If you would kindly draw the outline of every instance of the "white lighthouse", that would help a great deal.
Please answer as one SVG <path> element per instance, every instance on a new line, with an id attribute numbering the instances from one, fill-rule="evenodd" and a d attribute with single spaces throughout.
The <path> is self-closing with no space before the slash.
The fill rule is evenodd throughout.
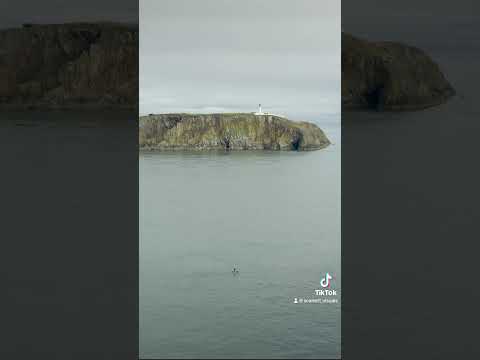
<path id="1" fill-rule="evenodd" d="M 255 115 L 264 115 L 266 114 L 262 112 L 261 104 L 259 104 L 258 107 L 258 112 L 255 113 Z"/>

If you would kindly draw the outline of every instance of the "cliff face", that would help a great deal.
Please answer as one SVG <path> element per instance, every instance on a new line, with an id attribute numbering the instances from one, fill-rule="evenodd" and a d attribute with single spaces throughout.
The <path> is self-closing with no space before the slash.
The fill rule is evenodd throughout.
<path id="1" fill-rule="evenodd" d="M 165 114 L 144 116 L 139 118 L 139 141 L 140 149 L 147 150 L 248 150 L 313 150 L 323 148 L 331 144 L 322 130 L 313 124 L 305 122 L 295 122 L 273 115 L 258 115 L 243 113 L 236 113 L 232 114 Z"/>
<path id="2" fill-rule="evenodd" d="M 455 92 L 440 70 L 438 65 L 427 55 L 417 48 L 393 42 L 370 42 L 342 33 L 342 107 L 347 108 L 374 108 L 378 110 L 413 110 L 438 105 L 448 100 Z"/>
<path id="3" fill-rule="evenodd" d="M 91 24 L 73 23 L 54 25 L 26 25 L 22 28 L 4 30 L 0 32 L 0 106 L 11 107 L 67 108 L 82 105 L 121 107 L 136 107 L 138 102 L 138 27 L 105 23 Z"/>

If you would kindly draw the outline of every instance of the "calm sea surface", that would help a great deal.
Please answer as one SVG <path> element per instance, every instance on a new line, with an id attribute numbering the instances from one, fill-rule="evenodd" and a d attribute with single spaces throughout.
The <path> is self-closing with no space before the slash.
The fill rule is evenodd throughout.
<path id="1" fill-rule="evenodd" d="M 333 289 L 340 289 L 340 127 L 330 123 L 321 126 L 334 144 L 323 150 L 308 152 L 186 152 L 140 153 L 139 168 L 140 204 L 139 208 L 140 244 L 140 358 L 218 358 L 227 357 L 250 358 L 323 358 L 340 357 L 340 295 L 338 304 L 294 304 L 294 298 L 313 298 L 321 277 L 327 272 L 334 275 Z M 235 266 L 241 273 L 234 277 L 231 271 Z"/>

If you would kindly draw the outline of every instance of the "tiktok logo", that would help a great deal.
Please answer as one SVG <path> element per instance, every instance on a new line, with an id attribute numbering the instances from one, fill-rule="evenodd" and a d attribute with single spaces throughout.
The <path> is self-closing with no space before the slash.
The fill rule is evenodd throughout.
<path id="1" fill-rule="evenodd" d="M 325 276 L 321 279 L 320 284 L 323 288 L 327 288 L 330 287 L 331 283 L 331 280 L 334 278 L 327 272 Z"/>

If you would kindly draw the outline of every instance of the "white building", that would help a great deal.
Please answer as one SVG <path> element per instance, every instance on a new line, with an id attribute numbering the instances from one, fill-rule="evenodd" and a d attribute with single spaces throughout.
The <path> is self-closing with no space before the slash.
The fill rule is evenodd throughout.
<path id="1" fill-rule="evenodd" d="M 263 113 L 261 108 L 261 104 L 259 104 L 259 107 L 258 112 L 254 113 L 256 115 L 266 115 L 266 113 Z"/>

